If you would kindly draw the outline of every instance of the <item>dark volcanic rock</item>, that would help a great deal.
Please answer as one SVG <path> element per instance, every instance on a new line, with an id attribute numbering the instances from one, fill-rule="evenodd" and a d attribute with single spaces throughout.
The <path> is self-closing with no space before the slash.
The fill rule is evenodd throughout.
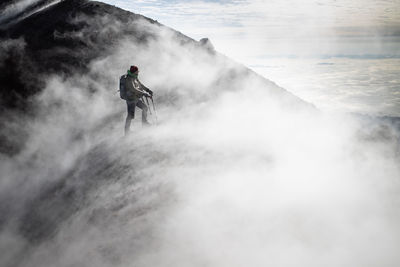
<path id="1" fill-rule="evenodd" d="M 0 6 L 0 10 L 2 10 L 0 13 L 0 28 L 6 28 L 10 25 L 26 17 L 55 2 L 58 0 L 43 0 L 29 1 L 31 2 L 25 1 L 3 0 Z"/>
<path id="2" fill-rule="evenodd" d="M 215 51 L 215 49 L 213 45 L 209 39 L 210 38 L 204 38 L 200 39 L 199 43 L 211 52 L 214 53 Z"/>
<path id="3" fill-rule="evenodd" d="M 113 45 L 125 35 L 135 37 L 138 42 L 143 42 L 152 37 L 151 33 L 138 33 L 134 23 L 131 22 L 141 18 L 153 23 L 157 22 L 103 3 L 80 0 L 66 0 L 51 6 L 9 26 L 1 32 L 1 54 L 5 55 L 0 60 L 0 66 L 1 104 L 3 108 L 11 108 L 24 109 L 29 97 L 41 90 L 43 86 L 43 75 L 47 76 L 53 73 L 69 75 L 77 72 L 84 73 L 87 69 L 88 63 L 93 59 L 108 55 L 107 51 L 113 48 Z M 115 29 L 105 27 L 109 21 L 120 22 L 121 28 Z"/>

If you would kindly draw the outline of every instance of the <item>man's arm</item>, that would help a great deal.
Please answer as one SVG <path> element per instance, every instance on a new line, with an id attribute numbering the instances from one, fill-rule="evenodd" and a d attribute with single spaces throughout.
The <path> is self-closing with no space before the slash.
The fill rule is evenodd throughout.
<path id="1" fill-rule="evenodd" d="M 128 82 L 130 90 L 130 92 L 136 96 L 137 96 L 141 97 L 145 92 L 143 91 L 139 82 L 137 81 L 139 80 L 134 81 L 136 80 L 130 80 L 132 81 Z"/>
<path id="2" fill-rule="evenodd" d="M 142 89 L 150 94 L 150 96 L 153 96 L 153 91 L 151 90 L 145 86 L 138 80 L 139 83 L 141 88 Z"/>

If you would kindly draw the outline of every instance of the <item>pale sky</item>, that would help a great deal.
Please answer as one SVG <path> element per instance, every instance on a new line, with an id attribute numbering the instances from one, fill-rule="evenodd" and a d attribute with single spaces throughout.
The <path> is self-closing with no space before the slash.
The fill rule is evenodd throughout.
<path id="1" fill-rule="evenodd" d="M 150 17 L 195 39 L 209 37 L 217 50 L 244 63 L 248 62 L 250 57 L 267 56 L 289 56 L 352 55 L 373 55 L 400 56 L 400 0 L 389 1 L 383 0 L 292 0 L 284 1 L 274 0 L 264 1 L 260 0 L 182 1 L 162 1 L 146 0 L 136 1 L 106 0 L 106 2 L 131 11 Z"/>

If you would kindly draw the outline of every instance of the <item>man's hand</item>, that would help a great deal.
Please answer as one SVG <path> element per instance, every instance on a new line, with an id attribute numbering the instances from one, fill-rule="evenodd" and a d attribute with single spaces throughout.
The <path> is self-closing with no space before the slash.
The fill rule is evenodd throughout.
<path id="1" fill-rule="evenodd" d="M 153 95 L 153 91 L 149 89 L 147 91 L 151 98 Z"/>

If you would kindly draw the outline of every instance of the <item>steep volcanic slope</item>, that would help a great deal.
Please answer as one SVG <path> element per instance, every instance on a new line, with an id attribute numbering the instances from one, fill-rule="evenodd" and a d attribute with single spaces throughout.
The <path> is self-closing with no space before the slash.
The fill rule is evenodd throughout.
<path id="1" fill-rule="evenodd" d="M 148 18 L 97 2 L 69 0 L 61 2 L 7 27 L 2 33 L 1 72 L 2 106 L 0 134 L 2 139 L 0 194 L 0 249 L 0 266 L 250 266 L 323 265 L 328 262 L 335 266 L 389 265 L 400 260 L 396 249 L 400 243 L 397 215 L 399 199 L 397 180 L 400 175 L 398 134 L 388 125 L 373 128 L 361 127 L 349 118 L 326 118 L 305 103 L 276 85 L 214 51 L 209 41 L 197 42 Z M 131 137 L 122 138 L 126 104 L 118 97 L 118 78 L 132 64 L 139 65 L 141 81 L 154 90 L 159 122 L 156 127 L 143 129 L 136 120 Z M 350 257 L 348 251 L 364 257 Z"/>
<path id="2" fill-rule="evenodd" d="M 118 42 L 127 37 L 137 43 L 143 43 L 155 37 L 155 33 L 148 29 L 140 29 L 140 20 L 144 20 L 151 24 L 162 26 L 155 21 L 103 3 L 78 0 L 66 0 L 35 14 L 15 24 L 9 25 L 2 33 L 3 39 L 5 43 L 2 47 L 10 55 L 2 60 L 2 75 L 0 81 L 4 92 L 2 96 L 3 104 L 12 106 L 16 104 L 17 96 L 24 98 L 38 91 L 43 85 L 39 76 L 62 72 L 68 74 L 87 71 L 89 63 L 95 59 L 108 56 Z M 177 32 L 174 32 L 175 38 L 183 44 L 188 43 L 202 45 L 202 42 L 197 42 Z M 23 55 L 19 55 L 21 47 L 14 47 L 12 41 L 19 38 L 24 41 Z M 243 67 L 242 72 L 250 72 Z M 25 79 L 18 77 L 28 75 Z M 17 59 L 15 54 L 22 58 Z M 15 80 L 9 77 L 15 76 Z M 21 87 L 21 83 L 26 86 Z"/>
<path id="3" fill-rule="evenodd" d="M 125 35 L 129 35 L 138 42 L 142 42 L 151 37 L 152 32 L 138 33 L 137 24 L 131 23 L 129 28 L 127 23 L 144 17 L 101 3 L 69 0 L 55 5 L 36 13 L 29 17 L 10 25 L 2 32 L 3 42 L 2 49 L 3 53 L 0 83 L 2 87 L 2 93 L 1 97 L 3 105 L 9 107 L 25 105 L 26 98 L 41 90 L 44 84 L 41 76 L 56 73 L 70 74 L 87 71 L 89 62 L 95 58 L 107 56 L 115 43 Z M 118 22 L 118 29 L 104 31 L 105 24 L 113 20 Z M 110 21 L 99 21 L 95 24 L 90 24 L 91 20 L 86 22 L 85 18 L 102 17 Z M 155 22 L 147 19 L 151 23 Z"/>
<path id="4" fill-rule="evenodd" d="M 209 45 L 197 42 L 150 19 L 103 3 L 78 0 L 64 0 L 21 20 L 17 17 L 15 23 L 4 24 L 4 29 L 0 33 L 1 38 L 0 79 L 1 91 L 0 95 L 1 109 L 3 116 L 11 117 L 0 121 L 15 120 L 8 113 L 10 109 L 20 111 L 29 116 L 35 113 L 36 106 L 32 103 L 32 96 L 42 91 L 51 75 L 59 75 L 67 78 L 77 73 L 88 75 L 90 71 L 91 65 L 94 61 L 104 59 L 117 52 L 125 41 L 134 44 L 138 47 L 136 51 L 126 51 L 128 60 L 124 64 L 123 68 L 137 61 L 138 54 L 144 54 L 145 46 L 152 42 L 158 42 L 161 50 L 169 51 L 171 40 L 185 47 L 196 47 L 208 52 L 210 60 L 218 61 L 226 66 L 219 70 L 218 75 L 208 86 L 217 92 L 222 88 L 234 89 L 244 78 L 253 77 L 265 84 L 266 90 L 272 90 L 283 97 L 288 101 L 293 101 L 300 105 L 304 102 L 244 67 L 229 60 L 209 49 Z M 1 125 L 7 129 L 1 140 L 9 139 L 7 142 L 2 141 L 0 147 L 3 152 L 9 152 L 18 151 L 18 144 L 22 144 L 24 140 L 13 140 L 15 130 L 5 125 Z M 146 74 L 159 75 L 157 68 L 161 66 L 157 58 L 150 56 L 139 63 L 149 67 Z M 202 69 L 193 61 L 190 72 L 203 72 L 204 77 L 212 72 L 206 68 Z M 174 67 L 169 66 L 161 72 L 174 71 Z M 23 137 L 24 127 L 21 127 L 18 135 Z M 168 38 L 160 35 L 160 31 L 168 33 Z M 192 58 L 196 57 L 196 50 L 191 50 Z M 86 89 L 93 91 L 95 87 L 89 85 Z M 173 90 L 165 96 L 171 98 Z M 199 81 L 194 81 L 192 86 L 196 86 Z M 116 84 L 111 84 L 113 91 Z M 185 88 L 175 88 L 183 91 Z"/>

